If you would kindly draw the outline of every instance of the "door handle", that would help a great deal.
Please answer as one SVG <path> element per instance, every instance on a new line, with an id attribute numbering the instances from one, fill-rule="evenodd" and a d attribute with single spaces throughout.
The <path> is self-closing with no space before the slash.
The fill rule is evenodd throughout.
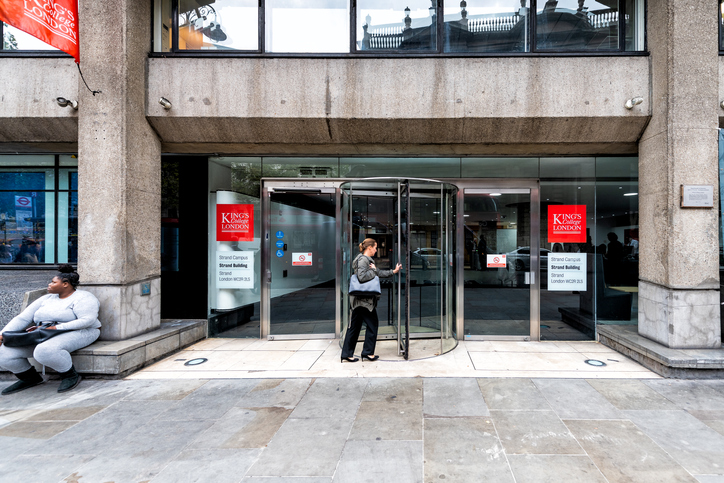
<path id="1" fill-rule="evenodd" d="M 524 283 L 529 285 L 535 283 L 535 272 L 525 272 L 524 277 L 525 280 Z"/>
<path id="2" fill-rule="evenodd" d="M 266 270 L 267 279 L 267 283 L 271 283 L 272 281 L 272 274 L 271 270 Z"/>

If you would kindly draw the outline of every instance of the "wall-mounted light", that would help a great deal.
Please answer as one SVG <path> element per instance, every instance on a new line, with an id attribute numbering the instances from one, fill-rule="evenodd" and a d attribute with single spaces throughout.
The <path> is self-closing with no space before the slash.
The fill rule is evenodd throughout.
<path id="1" fill-rule="evenodd" d="M 56 100 L 57 104 L 61 107 L 65 107 L 69 106 L 76 110 L 78 109 L 78 101 L 66 99 L 62 97 L 57 97 Z"/>
<path id="2" fill-rule="evenodd" d="M 635 106 L 641 104 L 645 100 L 641 97 L 633 97 L 635 98 L 630 99 L 625 102 L 625 108 L 630 110 Z"/>
<path id="3" fill-rule="evenodd" d="M 165 110 L 170 110 L 172 107 L 172 105 L 170 101 L 164 97 L 161 97 L 159 100 L 159 104 L 162 105 Z"/>
<path id="4" fill-rule="evenodd" d="M 724 108 L 724 99 L 722 102 L 721 100 L 720 106 L 723 110 Z"/>

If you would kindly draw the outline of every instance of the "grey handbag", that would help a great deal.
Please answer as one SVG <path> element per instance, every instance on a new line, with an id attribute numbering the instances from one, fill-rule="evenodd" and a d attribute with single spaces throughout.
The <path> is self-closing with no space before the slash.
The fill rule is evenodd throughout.
<path id="1" fill-rule="evenodd" d="M 349 291 L 349 295 L 356 296 L 365 296 L 369 297 L 375 295 L 381 295 L 381 290 L 379 277 L 375 276 L 372 280 L 363 283 L 359 282 L 357 275 L 353 274 L 350 280 Z"/>

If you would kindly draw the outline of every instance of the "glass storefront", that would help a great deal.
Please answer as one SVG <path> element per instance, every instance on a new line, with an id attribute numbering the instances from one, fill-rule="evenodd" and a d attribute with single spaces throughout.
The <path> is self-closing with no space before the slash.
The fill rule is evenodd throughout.
<path id="1" fill-rule="evenodd" d="M 78 221 L 78 190 L 77 157 L 69 155 L 0 155 L 0 251 L 0 265 L 28 265 L 70 263 L 77 263 Z"/>
<path id="2" fill-rule="evenodd" d="M 442 330 L 437 315 L 443 308 L 457 323 L 444 329 L 462 339 L 580 340 L 593 339 L 597 324 L 637 324 L 638 258 L 638 161 L 637 157 L 415 158 L 255 157 L 209 157 L 208 263 L 210 319 L 219 320 L 211 334 L 226 337 L 310 338 L 339 336 L 347 320 L 344 297 L 345 265 L 356 253 L 344 246 L 343 226 L 354 227 L 348 241 L 367 235 L 378 240 L 380 267 L 410 258 L 400 295 L 409 293 L 410 335 Z M 400 244 L 394 236 L 397 213 L 396 192 L 357 191 L 345 202 L 344 181 L 390 176 L 401 182 L 414 177 L 441 180 L 457 189 L 455 213 L 447 230 L 438 227 L 443 210 L 440 196 L 412 192 L 409 204 L 410 232 L 402 258 L 395 253 Z M 378 306 L 382 326 L 398 331 L 396 291 L 392 283 Z M 443 284 L 437 272 L 442 268 L 455 279 L 441 293 L 455 287 L 448 298 L 436 297 Z M 443 233 L 455 233 L 446 248 Z"/>

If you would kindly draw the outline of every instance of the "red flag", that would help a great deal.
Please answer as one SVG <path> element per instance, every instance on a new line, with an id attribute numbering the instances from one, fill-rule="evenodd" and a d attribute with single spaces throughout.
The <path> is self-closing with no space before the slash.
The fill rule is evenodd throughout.
<path id="1" fill-rule="evenodd" d="M 0 20 L 41 40 L 73 56 L 79 64 L 78 25 L 78 0 L 0 0 Z"/>

